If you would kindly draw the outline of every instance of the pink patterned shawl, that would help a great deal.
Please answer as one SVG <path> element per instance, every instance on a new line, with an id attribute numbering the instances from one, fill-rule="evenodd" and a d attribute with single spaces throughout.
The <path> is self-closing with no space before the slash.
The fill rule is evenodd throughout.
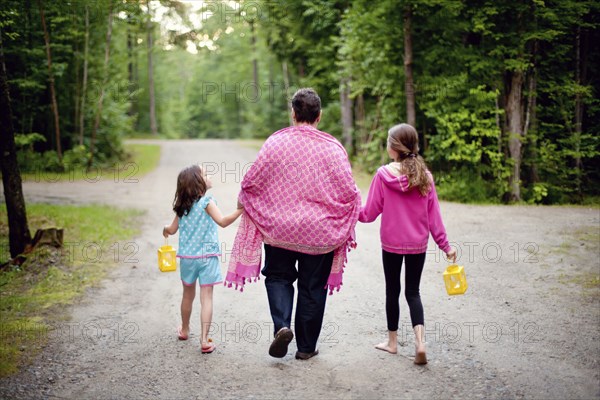
<path id="1" fill-rule="evenodd" d="M 236 235 L 225 283 L 230 288 L 233 284 L 242 291 L 246 282 L 259 279 L 262 243 L 307 254 L 323 254 L 334 251 L 334 262 L 326 285 L 332 295 L 334 289 L 340 290 L 347 252 L 355 247 L 354 230 L 359 214 L 361 202 L 360 195 L 353 178 L 346 151 L 334 137 L 309 126 L 292 126 L 272 134 L 262 147 L 256 160 L 243 179 L 239 199 L 245 210 Z"/>

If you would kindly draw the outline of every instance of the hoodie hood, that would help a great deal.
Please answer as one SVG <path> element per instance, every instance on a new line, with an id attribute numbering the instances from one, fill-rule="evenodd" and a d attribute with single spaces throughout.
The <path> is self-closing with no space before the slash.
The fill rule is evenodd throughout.
<path id="1" fill-rule="evenodd" d="M 446 254 L 451 250 L 441 216 L 439 204 L 432 175 L 428 170 L 427 175 L 431 182 L 431 189 L 426 196 L 422 196 L 418 189 L 409 187 L 408 177 L 400 172 L 398 168 L 393 163 L 379 168 L 370 186 L 366 205 L 362 207 L 359 217 L 360 222 L 373 222 L 381 215 L 380 231 L 382 247 L 385 251 L 400 254 L 418 254 L 427 252 L 429 235 Z"/>
<path id="2" fill-rule="evenodd" d="M 384 183 L 387 187 L 393 190 L 401 192 L 405 192 L 409 191 L 409 180 L 407 176 L 400 173 L 400 169 L 393 163 L 380 167 L 378 172 Z"/>

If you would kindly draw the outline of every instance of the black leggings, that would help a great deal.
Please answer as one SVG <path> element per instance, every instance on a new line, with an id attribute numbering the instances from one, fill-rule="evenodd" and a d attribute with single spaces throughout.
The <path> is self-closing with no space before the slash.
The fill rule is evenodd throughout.
<path id="1" fill-rule="evenodd" d="M 399 300 L 401 289 L 401 285 L 400 280 L 403 258 L 405 258 L 406 269 L 405 274 L 405 296 L 409 306 L 411 319 L 413 327 L 417 325 L 424 325 L 424 313 L 419 291 L 420 281 L 425 261 L 426 253 L 416 254 L 401 254 L 391 253 L 383 250 L 382 255 L 386 286 L 386 311 L 388 331 L 397 331 L 398 327 L 400 310 L 399 305 Z"/>

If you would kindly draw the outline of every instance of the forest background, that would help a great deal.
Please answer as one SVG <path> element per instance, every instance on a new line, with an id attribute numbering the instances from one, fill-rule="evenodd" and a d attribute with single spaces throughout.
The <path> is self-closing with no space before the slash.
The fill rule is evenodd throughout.
<path id="1" fill-rule="evenodd" d="M 447 200 L 478 203 L 598 204 L 600 196 L 600 117 L 599 88 L 600 47 L 591 44 L 600 42 L 600 3 L 592 0 L 496 0 L 308 0 L 254 1 L 0 0 L 0 72 L 6 80 L 17 152 L 21 172 L 57 171 L 111 165 L 127 158 L 123 140 L 133 137 L 259 139 L 289 124 L 289 100 L 296 88 L 309 86 L 318 90 L 323 102 L 323 120 L 319 127 L 341 139 L 357 169 L 371 172 L 388 160 L 384 152 L 388 128 L 403 121 L 415 125 L 421 137 L 421 152 L 434 173 L 440 196 Z"/>

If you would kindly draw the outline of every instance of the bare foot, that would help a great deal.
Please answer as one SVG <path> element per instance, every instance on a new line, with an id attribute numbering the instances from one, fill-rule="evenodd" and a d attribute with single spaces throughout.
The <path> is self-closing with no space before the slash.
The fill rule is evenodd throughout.
<path id="1" fill-rule="evenodd" d="M 189 332 L 189 328 L 187 329 L 185 329 L 181 326 L 179 326 L 177 330 L 178 332 L 178 339 L 181 340 L 187 340 L 188 338 Z"/>
<path id="2" fill-rule="evenodd" d="M 375 346 L 376 349 L 388 352 L 392 354 L 396 354 L 397 352 L 397 346 L 393 346 L 388 343 L 390 342 L 383 342 Z"/>
<path id="3" fill-rule="evenodd" d="M 427 364 L 427 359 L 426 354 L 425 347 L 426 346 L 422 345 L 420 346 L 416 346 L 416 351 L 415 356 L 414 363 L 418 365 L 423 365 Z"/>

